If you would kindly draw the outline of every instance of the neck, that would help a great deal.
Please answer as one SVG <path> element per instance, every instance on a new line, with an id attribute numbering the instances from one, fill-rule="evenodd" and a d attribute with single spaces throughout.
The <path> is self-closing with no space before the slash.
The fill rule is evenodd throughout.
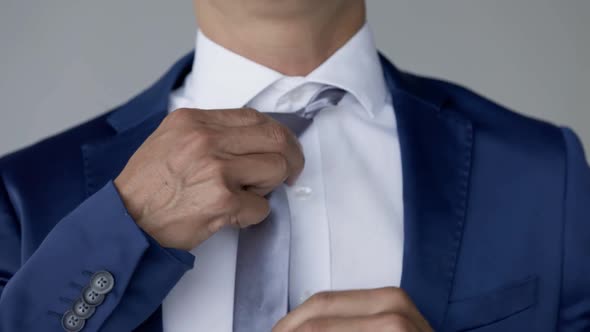
<path id="1" fill-rule="evenodd" d="M 256 15 L 247 12 L 249 8 L 239 8 L 239 4 L 227 9 L 213 1 L 196 1 L 197 18 L 202 33 L 212 40 L 224 47 L 251 60 L 289 76 L 305 76 L 319 66 L 350 39 L 365 23 L 365 10 L 364 1 L 359 0 L 339 1 L 313 0 L 307 8 L 295 8 L 282 16 L 268 11 L 258 11 Z M 308 3 L 308 1 L 299 0 L 294 3 Z"/>

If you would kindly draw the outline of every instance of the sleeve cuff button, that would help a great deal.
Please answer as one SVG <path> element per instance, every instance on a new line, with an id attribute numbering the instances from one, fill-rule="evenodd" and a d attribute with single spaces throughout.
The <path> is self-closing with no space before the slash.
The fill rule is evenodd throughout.
<path id="1" fill-rule="evenodd" d="M 83 289 L 82 294 L 82 298 L 85 303 L 92 306 L 96 306 L 100 305 L 104 301 L 105 295 L 97 293 L 91 287 L 87 287 Z"/>
<path id="2" fill-rule="evenodd" d="M 90 286 L 92 290 L 99 294 L 104 294 L 108 293 L 113 289 L 115 281 L 113 276 L 110 272 L 106 271 L 97 271 L 92 277 L 90 282 Z"/>
<path id="3" fill-rule="evenodd" d="M 70 310 L 65 313 L 62 318 L 62 326 L 66 332 L 76 332 L 81 331 L 85 324 L 85 319 L 78 317 L 74 312 Z"/>

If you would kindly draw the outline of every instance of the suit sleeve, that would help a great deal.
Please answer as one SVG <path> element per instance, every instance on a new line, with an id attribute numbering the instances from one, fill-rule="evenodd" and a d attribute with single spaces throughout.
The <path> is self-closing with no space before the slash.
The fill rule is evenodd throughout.
<path id="1" fill-rule="evenodd" d="M 113 183 L 109 182 L 106 186 L 90 197 L 64 218 L 52 229 L 32 256 L 23 263 L 20 256 L 21 237 L 27 236 L 26 230 L 20 228 L 17 216 L 4 185 L 0 184 L 0 332 L 57 331 L 105 331 L 131 331 L 149 317 L 160 305 L 167 294 L 187 270 L 193 268 L 194 256 L 184 251 L 162 248 L 138 227 L 127 212 Z M 74 304 L 83 299 L 94 299 L 97 305 L 78 309 L 82 315 L 76 315 Z M 76 320 L 76 317 L 83 317 L 91 311 L 92 316 Z M 64 316 L 67 312 L 71 315 L 66 318 L 64 329 Z"/>
<path id="2" fill-rule="evenodd" d="M 559 321 L 559 331 L 590 331 L 590 171 L 580 141 L 570 129 L 562 129 L 567 149 L 567 165 L 564 222 L 562 286 Z"/>

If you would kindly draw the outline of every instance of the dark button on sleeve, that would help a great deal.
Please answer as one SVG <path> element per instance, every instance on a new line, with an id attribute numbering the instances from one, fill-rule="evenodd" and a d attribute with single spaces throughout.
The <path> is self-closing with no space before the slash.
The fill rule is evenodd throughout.
<path id="1" fill-rule="evenodd" d="M 101 294 L 105 294 L 109 292 L 113 289 L 114 285 L 114 277 L 110 272 L 106 271 L 100 271 L 95 273 L 92 277 L 90 282 L 90 286 L 96 293 Z"/>
<path id="2" fill-rule="evenodd" d="M 81 331 L 85 324 L 85 320 L 77 316 L 74 312 L 70 310 L 65 313 L 62 318 L 62 326 L 66 332 L 76 332 Z"/>
<path id="3" fill-rule="evenodd" d="M 86 304 L 93 306 L 97 306 L 101 304 L 104 301 L 105 295 L 101 294 L 98 293 L 88 286 L 83 289 L 82 294 L 82 298 Z"/>
<path id="4" fill-rule="evenodd" d="M 84 300 L 80 298 L 74 302 L 73 309 L 72 309 L 75 314 L 79 317 L 83 319 L 87 319 L 91 317 L 94 313 L 96 310 L 95 306 L 87 304 Z"/>

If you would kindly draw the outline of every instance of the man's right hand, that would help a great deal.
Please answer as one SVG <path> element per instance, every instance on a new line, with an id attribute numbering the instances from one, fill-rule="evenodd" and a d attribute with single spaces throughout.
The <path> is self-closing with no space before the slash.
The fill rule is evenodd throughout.
<path id="1" fill-rule="evenodd" d="M 296 137 L 284 126 L 267 116 L 251 109 L 212 110 L 180 109 L 168 115 L 156 130 L 133 155 L 121 173 L 114 182 L 129 212 L 138 225 L 165 247 L 189 250 L 197 246 L 223 227 L 229 225 L 244 227 L 261 222 L 270 213 L 268 201 L 263 197 L 285 181 L 292 182 L 300 173 L 304 164 L 304 157 Z"/>

